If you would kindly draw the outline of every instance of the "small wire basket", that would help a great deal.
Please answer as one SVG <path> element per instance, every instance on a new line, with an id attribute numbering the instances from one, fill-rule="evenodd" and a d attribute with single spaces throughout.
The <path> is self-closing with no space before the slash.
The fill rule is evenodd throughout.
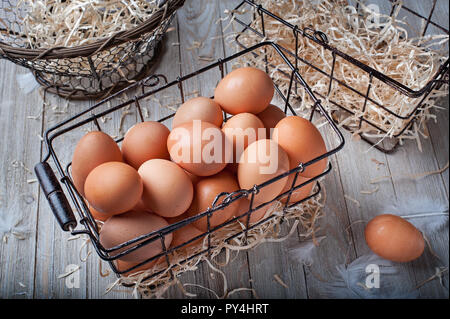
<path id="1" fill-rule="evenodd" d="M 160 43 L 170 24 L 178 8 L 184 4 L 184 0 L 166 0 L 160 1 L 156 10 L 151 13 L 145 21 L 128 30 L 118 32 L 107 38 L 101 38 L 91 43 L 68 47 L 61 46 L 45 48 L 37 47 L 31 47 L 22 23 L 29 10 L 23 3 L 12 0 L 2 0 L 0 4 L 0 58 L 4 58 L 31 70 L 39 83 L 51 93 L 55 93 L 65 98 L 76 99 L 100 99 L 133 83 L 148 76 L 161 50 Z"/>
<path id="2" fill-rule="evenodd" d="M 264 42 L 213 63 L 191 74 L 180 77 L 170 82 L 162 75 L 154 75 L 134 84 L 76 115 L 47 130 L 44 137 L 48 152 L 41 163 L 37 164 L 35 168 L 36 175 L 53 212 L 63 230 L 70 231 L 73 235 L 82 234 L 88 235 L 100 258 L 109 262 L 114 272 L 118 275 L 128 273 L 141 266 L 161 258 L 165 264 L 165 268 L 146 277 L 142 283 L 164 272 L 168 272 L 173 280 L 171 257 L 175 250 L 181 249 L 197 239 L 203 238 L 207 244 L 205 248 L 194 254 L 187 257 L 177 265 L 182 264 L 202 254 L 207 254 L 215 247 L 210 239 L 212 234 L 244 217 L 245 228 L 228 235 L 222 240 L 228 242 L 239 236 L 246 236 L 249 231 L 272 219 L 273 215 L 263 219 L 250 226 L 250 217 L 254 212 L 283 198 L 287 198 L 283 213 L 293 207 L 318 195 L 321 190 L 319 180 L 332 170 L 330 162 L 326 171 L 299 185 L 296 181 L 299 173 L 308 166 L 329 157 L 342 149 L 345 143 L 342 133 L 322 106 L 320 100 L 316 99 L 309 86 L 277 45 L 271 42 Z M 218 194 L 208 210 L 158 230 L 123 243 L 110 249 L 103 247 L 99 240 L 99 228 L 90 212 L 86 202 L 74 186 L 71 176 L 71 160 L 64 161 L 60 148 L 67 150 L 64 145 L 70 136 L 80 137 L 87 128 L 105 131 L 100 120 L 104 116 L 113 117 L 113 113 L 119 113 L 125 109 L 137 111 L 137 121 L 144 122 L 143 109 L 148 101 L 159 94 L 177 96 L 180 100 L 179 105 L 184 102 L 187 95 L 186 88 L 203 79 L 209 74 L 219 79 L 232 70 L 233 65 L 249 56 L 261 56 L 269 52 L 279 54 L 291 70 L 290 74 L 291 90 L 283 92 L 275 85 L 276 97 L 280 99 L 285 113 L 296 115 L 294 102 L 296 101 L 292 93 L 294 78 L 314 101 L 310 113 L 301 115 L 312 120 L 321 122 L 320 129 L 326 140 L 328 151 L 307 163 L 302 163 L 297 167 L 260 185 L 256 185 L 251 189 L 242 189 L 235 192 Z M 198 236 L 175 247 L 165 247 L 165 237 L 177 230 L 207 216 L 207 231 Z M 163 252 L 127 269 L 119 269 L 113 261 L 155 241 L 160 241 Z M 288 176 L 295 176 L 291 188 L 273 199 L 255 207 L 252 199 L 260 190 Z M 215 227 L 210 226 L 209 220 L 228 206 L 244 197 L 250 199 L 248 210 L 239 217 L 233 218 Z M 298 202 L 291 201 L 291 194 L 310 183 L 316 183 L 313 194 Z M 164 123 L 169 127 L 175 112 L 170 110 L 170 114 L 160 114 L 159 122 Z M 124 102 L 116 100 L 126 92 L 136 92 L 136 89 L 139 94 Z M 273 79 L 285 75 L 268 65 L 266 71 Z M 82 229 L 76 230 L 77 223 L 82 224 Z M 74 209 L 78 214 L 78 222 L 73 213 Z M 115 140 L 120 143 L 124 137 L 119 137 Z M 51 159 L 56 170 L 49 165 Z M 65 193 L 62 188 L 60 182 L 65 185 Z M 115 100 L 117 105 L 108 105 Z M 229 114 L 224 114 L 226 119 Z M 163 113 L 168 112 L 164 108 Z"/>
<path id="3" fill-rule="evenodd" d="M 314 73 L 316 81 L 320 77 L 325 84 L 319 91 L 313 88 L 314 94 L 323 100 L 323 104 L 336 122 L 354 135 L 358 135 L 363 140 L 384 153 L 391 153 L 395 151 L 406 131 L 410 129 L 420 120 L 426 109 L 427 98 L 431 96 L 433 90 L 438 89 L 443 85 L 448 85 L 449 73 L 448 42 L 446 47 L 447 57 L 441 58 L 436 73 L 423 87 L 417 88 L 403 84 L 397 79 L 370 66 L 365 62 L 343 52 L 340 47 L 331 45 L 326 32 L 318 31 L 307 27 L 301 28 L 287 21 L 273 12 L 269 11 L 256 1 L 252 0 L 244 0 L 232 11 L 233 21 L 243 28 L 236 37 L 236 42 L 242 49 L 250 46 L 242 41 L 248 34 L 262 42 L 268 40 L 278 43 L 267 31 L 270 25 L 283 25 L 292 37 L 290 46 L 279 44 L 284 53 L 292 60 L 296 68 L 306 69 Z M 409 22 L 413 22 L 421 26 L 420 30 L 410 31 L 419 38 L 428 35 L 449 35 L 448 27 L 436 23 L 433 18 L 437 10 L 438 0 L 424 1 L 423 7 L 429 8 L 428 14 L 424 16 L 401 1 L 384 0 L 376 2 L 378 7 L 385 15 L 407 18 Z M 408 98 L 412 106 L 407 113 L 394 110 L 392 104 L 380 103 L 376 98 L 376 94 L 383 91 L 390 92 L 399 92 L 404 98 Z M 367 80 L 362 84 L 349 83 L 335 72 L 339 65 L 356 69 L 364 74 Z M 300 39 L 319 52 L 323 52 L 327 59 L 326 67 L 318 64 L 314 56 L 307 56 L 299 48 Z M 336 101 L 334 94 L 341 96 L 355 96 L 352 107 L 341 101 Z M 375 110 L 383 120 L 375 121 L 367 116 L 369 109 Z M 353 4 L 357 11 L 361 10 L 360 1 L 342 1 L 347 5 Z M 300 17 L 304 13 L 297 8 Z M 289 0 L 283 5 L 292 5 Z M 252 12 L 246 17 L 241 14 Z M 436 39 L 433 45 L 440 45 Z M 282 38 L 281 42 L 288 40 Z"/>

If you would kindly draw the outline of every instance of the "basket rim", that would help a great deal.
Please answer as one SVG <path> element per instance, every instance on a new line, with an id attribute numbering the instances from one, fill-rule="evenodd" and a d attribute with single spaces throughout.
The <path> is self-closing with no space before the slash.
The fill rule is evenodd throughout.
<path id="1" fill-rule="evenodd" d="M 120 31 L 107 38 L 102 39 L 89 44 L 80 45 L 72 47 L 67 47 L 61 46 L 48 48 L 30 49 L 14 47 L 4 42 L 0 41 L 0 55 L 4 55 L 12 60 L 16 59 L 35 60 L 44 60 L 70 58 L 83 57 L 89 57 L 100 51 L 131 41 L 138 39 L 142 34 L 150 32 L 154 30 L 165 20 L 171 17 L 174 12 L 184 5 L 185 0 L 162 0 L 159 5 L 159 9 L 155 12 L 145 21 L 129 30 L 124 31 Z"/>
<path id="2" fill-rule="evenodd" d="M 227 194 L 228 198 L 219 201 L 223 193 L 218 195 L 212 205 L 212 209 L 200 213 L 187 219 L 137 237 L 112 248 L 105 248 L 97 240 L 98 235 L 96 227 L 90 214 L 89 209 L 79 193 L 73 185 L 70 172 L 70 163 L 64 169 L 53 147 L 53 143 L 56 138 L 85 124 L 91 122 L 95 123 L 96 119 L 108 113 L 114 112 L 128 105 L 134 103 L 139 107 L 138 99 L 143 99 L 171 87 L 178 87 L 183 92 L 181 83 L 207 71 L 217 68 L 223 70 L 223 65 L 245 54 L 249 54 L 256 49 L 271 47 L 279 53 L 292 71 L 291 76 L 299 79 L 305 86 L 306 91 L 314 96 L 307 83 L 298 72 L 298 71 L 286 57 L 278 45 L 270 41 L 266 41 L 224 58 L 220 58 L 215 62 L 198 70 L 168 82 L 166 76 L 155 74 L 128 87 L 110 96 L 104 100 L 47 129 L 44 135 L 44 142 L 47 148 L 47 153 L 38 165 L 52 161 L 57 169 L 52 172 L 59 175 L 58 180 L 67 187 L 64 196 L 68 194 L 71 201 L 71 207 L 75 207 L 79 217 L 79 223 L 83 226 L 83 230 L 67 229 L 74 234 L 85 234 L 89 236 L 94 244 L 95 249 L 101 259 L 109 262 L 115 274 L 124 273 L 132 269 L 118 272 L 112 261 L 168 234 L 185 225 L 222 209 L 227 206 L 233 201 L 239 200 L 247 192 L 249 196 L 256 189 L 265 187 L 271 183 L 284 178 L 292 174 L 296 174 L 305 167 L 309 166 L 342 150 L 345 144 L 345 138 L 339 128 L 321 105 L 321 101 L 317 98 L 311 113 L 312 117 L 316 112 L 326 119 L 330 126 L 331 131 L 336 135 L 339 144 L 320 156 L 314 159 L 275 177 L 250 189 L 240 189 L 233 193 Z M 164 80 L 163 84 L 115 106 L 99 113 L 91 113 L 98 107 L 105 104 L 119 96 L 124 92 L 139 88 L 149 80 L 156 79 L 155 85 L 159 85 L 160 77 Z M 330 161 L 325 171 L 306 182 L 292 187 L 291 189 L 298 189 L 309 183 L 313 183 L 329 173 L 333 169 Z M 217 226 L 210 227 L 208 234 L 235 221 L 242 216 L 238 216 Z M 270 201 L 256 205 L 247 212 L 249 213 L 269 204 Z M 285 110 L 290 109 L 295 116 L 296 114 L 289 103 L 289 93 L 285 99 L 286 106 Z M 256 223 L 252 226 L 248 225 L 247 229 L 251 229 L 271 218 L 270 216 Z M 315 193 L 309 197 L 289 205 L 289 208 L 319 194 Z M 167 256 L 172 250 L 178 248 L 166 248 L 162 254 Z M 175 112 L 163 118 L 157 121 L 162 122 L 174 116 Z M 287 194 L 283 192 L 270 202 L 276 201 Z M 128 246 L 126 250 L 112 256 L 111 254 Z M 117 144 L 123 139 L 116 139 Z M 82 117 L 90 113 L 88 118 Z M 150 261 L 146 260 L 142 265 Z M 320 192 L 320 183 L 318 183 L 319 190 Z M 278 90 L 280 94 L 284 93 Z"/>
<path id="3" fill-rule="evenodd" d="M 292 30 L 295 35 L 299 35 L 308 38 L 332 53 L 342 58 L 377 79 L 383 82 L 404 95 L 411 98 L 419 98 L 428 92 L 434 86 L 442 80 L 449 71 L 450 67 L 450 59 L 448 55 L 443 60 L 440 64 L 438 69 L 430 80 L 425 85 L 418 89 L 414 89 L 377 70 L 369 65 L 340 50 L 337 46 L 331 45 L 319 36 L 325 33 L 308 28 L 301 29 L 297 26 L 293 25 L 276 14 L 268 10 L 261 5 L 256 3 L 252 0 L 244 0 L 232 11 L 235 17 L 235 21 L 243 26 L 245 31 L 250 29 L 252 32 L 259 31 L 253 30 L 244 22 L 236 17 L 236 13 L 244 4 L 251 6 L 260 14 L 265 14 L 281 23 Z M 401 116 L 386 109 L 384 110 L 402 120 L 408 120 L 415 114 L 416 110 L 405 116 Z M 295 53 L 281 46 L 285 52 L 299 60 Z M 448 34 L 450 31 L 438 25 L 439 29 Z M 395 0 L 386 0 L 395 5 Z M 410 11 L 412 10 L 404 6 L 406 10 Z M 236 40 L 242 35 L 238 34 Z M 437 25 L 431 21 L 432 25 Z M 259 37 L 264 37 L 260 33 Z"/>

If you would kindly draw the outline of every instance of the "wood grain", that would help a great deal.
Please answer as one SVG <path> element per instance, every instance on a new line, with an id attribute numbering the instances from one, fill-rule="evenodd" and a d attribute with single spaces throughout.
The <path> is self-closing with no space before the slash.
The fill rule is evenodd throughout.
<path id="1" fill-rule="evenodd" d="M 347 143 L 344 150 L 330 158 L 334 170 L 325 178 L 326 203 L 316 236 L 323 239 L 311 252 L 312 263 L 303 264 L 291 258 L 292 254 L 305 240 L 293 235 L 284 243 L 266 243 L 248 252 L 241 252 L 231 264 L 221 269 L 227 276 L 228 290 L 243 288 L 255 289 L 256 294 L 246 291 L 235 294 L 233 298 L 323 298 L 329 295 L 329 282 L 340 278 L 335 267 L 349 264 L 356 259 L 371 253 L 364 240 L 364 228 L 367 221 L 379 214 L 389 212 L 407 216 L 439 211 L 448 211 L 449 195 L 449 171 L 420 178 L 410 177 L 416 174 L 443 169 L 449 160 L 448 98 L 438 102 L 442 109 L 436 111 L 438 122 L 428 122 L 428 139 L 422 139 L 423 152 L 419 151 L 415 142 L 408 141 L 393 155 L 385 155 L 346 134 Z M 99 259 L 92 247 L 88 246 L 92 253 L 84 263 L 79 259 L 87 254 L 86 246 L 80 253 L 83 239 L 69 240 L 70 235 L 61 230 L 40 191 L 37 183 L 33 183 L 34 175 L 27 171 L 45 156 L 46 150 L 38 136 L 43 134 L 43 130 L 79 112 L 95 102 L 71 102 L 66 109 L 67 101 L 49 94 L 44 101 L 37 90 L 27 94 L 17 86 L 16 74 L 28 71 L 9 62 L 0 61 L 0 217 L 0 234 L 7 239 L 0 238 L 0 298 L 133 298 L 130 289 L 118 288 L 105 295 L 105 290 L 116 279 L 112 273 L 106 277 L 99 276 Z M 170 81 L 196 70 L 236 51 L 234 45 L 223 37 L 232 32 L 232 28 L 224 30 L 230 21 L 223 19 L 225 9 L 233 9 L 241 0 L 203 1 L 187 0 L 185 6 L 180 9 L 166 38 L 164 52 L 154 72 L 166 75 Z M 439 269 L 448 268 L 449 253 L 448 219 L 441 227 L 425 233 L 431 247 L 416 261 L 398 266 L 400 270 L 395 280 L 402 289 L 419 286 L 419 298 L 448 298 L 449 272 L 443 274 L 444 288 L 437 279 L 426 281 Z M 178 88 L 159 95 L 142 103 L 148 111 L 148 119 L 155 120 L 169 114 L 181 104 Z M 180 278 L 181 283 L 201 285 L 222 295 L 224 286 L 222 279 L 203 262 L 197 271 L 184 273 Z M 198 95 L 211 96 L 220 76 L 220 72 L 212 71 L 185 84 L 184 91 L 188 98 Z M 54 143 L 63 164 L 68 163 L 76 143 L 83 134 L 95 127 L 89 125 L 59 139 Z M 122 132 L 118 132 L 122 113 L 116 112 L 102 124 L 102 129 L 112 135 L 119 136 L 138 120 L 136 109 L 132 107 L 124 118 Z M 64 278 L 58 278 L 70 264 L 79 265 L 80 288 L 68 288 Z M 439 0 L 432 20 L 448 27 L 448 1 Z M 201 288 L 187 287 L 188 291 L 204 298 L 215 298 L 215 294 Z M 424 13 L 429 9 L 428 3 L 415 1 L 407 4 Z M 167 298 L 186 298 L 178 289 L 172 288 L 167 293 Z M 432 225 L 436 220 L 426 216 L 424 220 L 410 220 Z M 371 180 L 382 176 L 391 176 L 376 184 L 370 184 Z M 12 233 L 8 226 L 20 220 Z M 324 136 L 328 145 L 332 144 L 331 136 Z M 103 262 L 103 273 L 109 266 Z M 431 26 L 429 32 L 436 32 Z"/>
<path id="2" fill-rule="evenodd" d="M 38 184 L 26 182 L 35 179 L 32 171 L 34 164 L 39 161 L 41 142 L 37 135 L 41 133 L 42 124 L 41 119 L 42 105 L 39 101 L 39 95 L 37 91 L 25 94 L 20 90 L 15 74 L 25 74 L 24 69 L 2 60 L 0 64 L 0 136 L 1 140 L 0 147 L 0 262 L 0 298 L 32 298 L 34 291 L 34 276 L 36 237 L 36 229 L 39 189 Z M 27 119 L 28 116 L 40 116 L 36 119 Z"/>

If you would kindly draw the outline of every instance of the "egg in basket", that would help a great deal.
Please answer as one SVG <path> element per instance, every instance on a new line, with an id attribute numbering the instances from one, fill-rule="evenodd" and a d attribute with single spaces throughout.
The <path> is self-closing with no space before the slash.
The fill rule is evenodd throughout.
<path id="1" fill-rule="evenodd" d="M 340 131 L 315 97 L 308 85 L 275 43 L 265 42 L 222 59 L 198 71 L 169 82 L 163 75 L 155 75 L 141 81 L 48 130 L 45 139 L 49 153 L 34 169 L 55 216 L 63 229 L 74 234 L 87 234 L 100 257 L 108 261 L 117 275 L 145 274 L 144 281 L 152 283 L 157 276 L 172 279 L 179 266 L 196 259 L 218 253 L 220 245 L 236 238 L 247 239 L 252 231 L 270 223 L 317 196 L 320 192 L 319 180 L 332 170 L 328 157 L 342 149 L 344 145 L 344 139 Z M 121 111 L 126 107 L 136 107 L 139 121 L 122 136 L 115 138 L 101 126 L 100 118 Z M 264 71 L 251 66 L 251 59 L 264 56 L 270 50 L 279 54 L 290 69 L 291 86 L 287 92 L 283 92 L 274 84 L 273 77 L 287 76 L 268 63 Z M 142 109 L 153 96 L 170 93 L 180 97 L 178 108 L 169 114 L 164 114 L 156 121 L 145 120 Z M 209 75 L 220 79 L 213 93 L 187 99 L 185 91 L 190 82 Z M 295 110 L 299 102 L 290 92 L 294 90 L 304 90 L 315 101 L 310 114 L 297 114 Z M 57 150 L 61 137 L 76 133 L 78 137 L 70 158 L 64 164 Z M 124 92 L 136 94 L 136 89 L 143 89 L 138 96 L 113 106 L 108 105 Z M 65 194 L 49 162 L 51 158 L 65 188 Z M 80 137 L 80 132 L 88 127 L 92 130 Z M 78 221 L 73 212 L 74 207 L 79 214 Z M 77 230 L 78 222 L 83 225 Z"/>

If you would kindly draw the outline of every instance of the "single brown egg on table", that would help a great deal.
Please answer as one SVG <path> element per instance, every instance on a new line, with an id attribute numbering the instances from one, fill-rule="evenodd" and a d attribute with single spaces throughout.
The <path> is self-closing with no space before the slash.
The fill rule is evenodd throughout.
<path id="1" fill-rule="evenodd" d="M 104 223 L 100 232 L 100 243 L 104 248 L 109 249 L 141 236 L 160 230 L 169 225 L 165 219 L 157 215 L 146 212 L 131 211 L 124 214 L 117 215 L 110 218 Z M 160 238 L 157 239 L 144 245 L 136 250 L 122 256 L 118 260 L 134 263 L 139 263 L 144 261 L 163 252 L 163 246 Z M 114 252 L 110 253 L 111 256 L 116 256 L 126 250 L 136 246 L 136 243 L 124 247 Z M 164 238 L 164 244 L 166 248 L 170 247 L 172 240 L 172 234 L 167 234 Z M 150 238 L 148 238 L 138 241 L 139 244 Z"/>
<path id="2" fill-rule="evenodd" d="M 270 104 L 265 110 L 257 114 L 257 117 L 261 120 L 263 124 L 266 129 L 266 138 L 271 138 L 272 136 L 273 130 L 278 123 L 280 121 L 287 116 L 286 115 L 279 107 L 278 107 L 272 104 Z"/>
<path id="3" fill-rule="evenodd" d="M 85 193 L 87 201 L 100 213 L 111 215 L 115 215 L 127 212 L 137 205 L 141 198 L 143 190 L 143 183 L 137 171 L 132 167 L 127 164 L 120 162 L 108 162 L 96 167 L 88 176 L 85 183 Z"/>
<path id="4" fill-rule="evenodd" d="M 239 184 L 242 189 L 252 189 L 255 185 L 259 185 L 289 171 L 289 158 L 285 151 L 273 140 L 265 139 L 254 142 L 249 145 L 242 155 L 238 167 L 238 178 Z M 284 178 L 260 188 L 259 193 L 254 198 L 254 203 L 259 204 L 272 200 L 278 196 L 285 187 L 288 178 Z"/>
<path id="5" fill-rule="evenodd" d="M 158 122 L 150 121 L 139 123 L 128 130 L 122 143 L 122 150 L 124 161 L 133 167 L 137 170 L 145 162 L 152 159 L 165 159 L 169 160 L 170 156 L 167 150 L 167 139 L 170 133 L 169 129 L 164 125 Z"/>
<path id="6" fill-rule="evenodd" d="M 306 163 L 326 153 L 327 151 L 325 143 L 319 131 L 310 121 L 298 116 L 290 116 L 281 120 L 275 127 L 272 138 L 275 141 L 285 150 L 289 157 L 290 161 L 290 170 L 296 167 L 301 163 Z M 304 172 L 300 173 L 301 176 L 311 178 L 323 173 L 327 165 L 327 159 L 325 158 L 305 168 Z"/>
<path id="7" fill-rule="evenodd" d="M 86 134 L 77 144 L 73 155 L 71 168 L 74 185 L 79 193 L 84 196 L 84 185 L 87 177 L 92 170 L 103 163 L 110 162 L 119 162 L 123 161 L 122 154 L 118 145 L 109 135 L 99 131 L 94 131 Z"/>
<path id="8" fill-rule="evenodd" d="M 289 200 L 289 204 L 291 205 L 304 199 L 310 196 L 313 188 L 316 182 L 311 182 L 293 191 Z M 293 182 L 295 177 L 295 173 L 289 175 L 286 185 L 282 192 L 283 193 L 289 191 L 292 187 Z M 296 187 L 310 180 L 310 178 L 306 178 L 298 175 L 296 180 L 295 187 Z M 281 198 L 281 202 L 285 203 L 287 201 L 289 194 Z"/>
<path id="9" fill-rule="evenodd" d="M 259 69 L 251 67 L 245 67 L 234 70 L 223 78 L 219 83 L 215 90 L 214 100 L 220 105 L 223 110 L 230 114 L 235 115 L 241 113 L 248 113 L 257 114 L 265 110 L 273 98 L 274 94 L 274 84 L 271 78 L 263 71 Z"/>
<path id="10" fill-rule="evenodd" d="M 223 170 L 231 158 L 231 152 L 226 152 L 227 147 L 231 150 L 231 146 L 226 146 L 229 143 L 221 129 L 211 123 L 195 120 L 192 122 L 183 124 L 173 129 L 168 138 L 167 145 L 172 160 L 185 170 L 199 177 L 214 175 Z"/>
<path id="11" fill-rule="evenodd" d="M 138 172 L 143 182 L 144 187 L 142 197 L 143 202 L 146 208 L 155 213 L 163 217 L 174 217 L 183 214 L 189 207 L 193 198 L 193 185 L 190 179 L 183 169 L 171 161 L 159 159 L 154 159 L 146 162 L 139 168 Z"/>
<path id="12" fill-rule="evenodd" d="M 249 214 L 250 216 L 249 225 L 251 225 L 258 222 L 264 218 L 266 214 L 275 204 L 276 203 L 271 203 L 273 204 L 268 204 L 254 211 Z M 246 198 L 243 198 L 238 200 L 239 204 L 239 207 L 235 216 L 237 217 L 244 215 L 244 217 L 239 218 L 239 221 L 245 225 L 246 225 L 248 217 L 248 215 L 245 215 L 250 209 L 250 200 Z M 255 204 L 252 208 L 256 208 Z M 267 217 L 271 215 L 269 212 Z"/>
<path id="13" fill-rule="evenodd" d="M 242 154 L 248 145 L 262 138 L 265 138 L 264 134 L 265 130 L 264 124 L 262 122 L 256 115 L 249 113 L 240 113 L 232 117 L 223 125 L 222 130 L 228 140 L 233 146 L 233 163 L 228 164 L 233 172 L 237 172 L 238 162 Z"/>
<path id="14" fill-rule="evenodd" d="M 195 194 L 190 208 L 188 209 L 187 214 L 190 217 L 203 213 L 209 208 L 210 208 L 217 196 L 222 193 L 232 193 L 239 190 L 239 186 L 234 176 L 229 171 L 223 171 L 211 177 L 204 178 L 195 185 Z M 236 213 L 238 206 L 238 202 L 235 201 L 223 209 L 215 211 L 210 218 L 210 227 L 213 228 L 227 221 Z M 204 232 L 207 232 L 207 216 L 206 216 L 192 223 L 195 227 Z M 220 204 L 225 197 L 221 197 L 216 204 Z"/>
<path id="15" fill-rule="evenodd" d="M 195 120 L 199 120 L 210 123 L 218 127 L 222 126 L 223 118 L 223 112 L 220 106 L 212 99 L 204 97 L 198 97 L 189 100 L 180 106 L 175 115 L 173 119 L 173 129 L 183 124 L 189 123 Z"/>
<path id="16" fill-rule="evenodd" d="M 422 234 L 416 227 L 406 220 L 398 216 L 389 214 L 385 214 L 374 217 L 368 224 L 365 229 L 365 239 L 370 249 L 376 254 L 382 258 L 396 262 L 408 262 L 419 258 L 423 253 L 425 246 L 425 242 Z"/>

